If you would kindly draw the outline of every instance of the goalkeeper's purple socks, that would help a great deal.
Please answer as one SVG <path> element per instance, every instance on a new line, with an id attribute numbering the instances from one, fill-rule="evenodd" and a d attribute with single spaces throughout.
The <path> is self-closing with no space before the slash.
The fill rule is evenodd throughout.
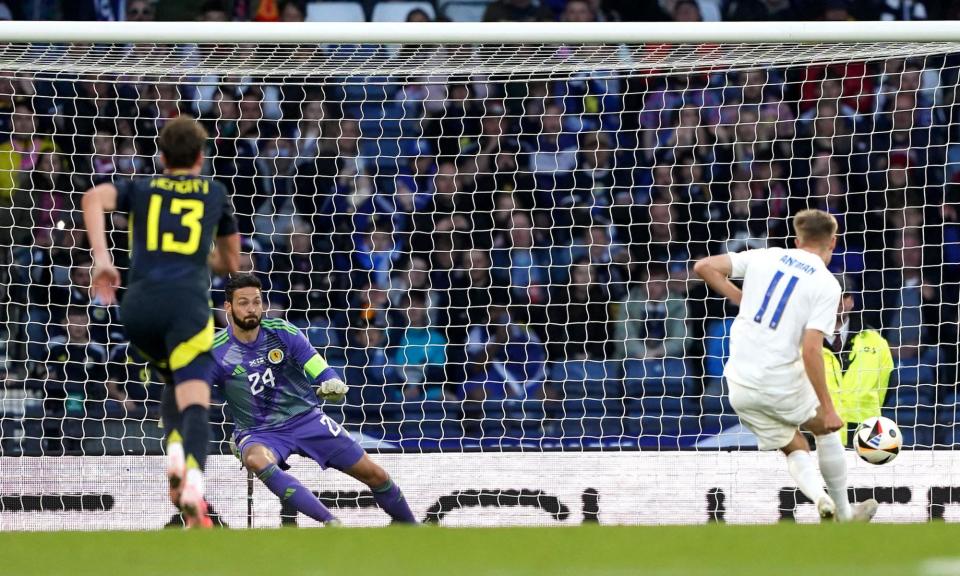
<path id="1" fill-rule="evenodd" d="M 398 486 L 392 480 L 388 480 L 386 484 L 372 490 L 376 502 L 395 522 L 402 523 L 416 523 L 417 521 Z"/>
<path id="2" fill-rule="evenodd" d="M 298 511 L 319 522 L 326 523 L 336 519 L 327 507 L 323 505 L 315 495 L 292 476 L 283 471 L 274 463 L 258 473 L 258 478 L 276 495 L 284 502 L 288 502 Z"/>

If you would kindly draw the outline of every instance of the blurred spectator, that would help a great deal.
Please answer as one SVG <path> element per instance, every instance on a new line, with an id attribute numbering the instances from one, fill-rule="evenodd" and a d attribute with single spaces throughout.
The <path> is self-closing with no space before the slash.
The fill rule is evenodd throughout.
<path id="1" fill-rule="evenodd" d="M 940 321 L 939 317 L 940 305 L 937 288 L 939 282 L 931 270 L 924 266 L 922 240 L 916 230 L 895 234 L 887 269 L 882 273 L 871 272 L 865 285 L 864 298 L 868 300 L 870 311 L 883 311 L 882 321 L 868 324 L 884 326 L 884 335 L 890 343 L 897 361 L 918 359 L 923 354 L 927 354 L 928 363 L 936 365 L 936 356 L 930 357 L 938 343 Z M 868 318 L 875 317 L 877 312 L 865 313 Z"/>
<path id="2" fill-rule="evenodd" d="M 559 104 L 551 103 L 546 106 L 540 119 L 542 128 L 536 138 L 530 137 L 523 145 L 524 151 L 529 157 L 529 165 L 536 178 L 538 207 L 549 208 L 557 205 L 563 200 L 554 195 L 558 193 L 563 195 L 563 181 L 569 178 L 576 166 L 577 156 L 577 135 L 564 131 L 562 123 L 563 109 Z"/>
<path id="3" fill-rule="evenodd" d="M 279 9 L 280 21 L 285 22 L 305 22 L 306 12 L 304 3 L 299 0 L 282 0 L 279 4 Z"/>
<path id="4" fill-rule="evenodd" d="M 728 202 L 715 203 L 712 207 L 713 214 L 711 218 L 712 225 L 711 237 L 722 239 L 724 252 L 739 252 L 746 249 L 767 247 L 766 202 L 764 198 L 755 198 L 749 182 L 749 172 L 739 167 L 734 174 L 734 181 L 730 183 L 730 198 Z"/>
<path id="5" fill-rule="evenodd" d="M 572 263 L 569 283 L 562 285 L 554 285 L 547 316 L 547 345 L 550 359 L 556 361 L 575 360 L 580 359 L 603 360 L 607 358 L 611 343 L 611 339 L 608 307 L 611 300 L 606 287 L 597 281 L 594 268 L 586 258 Z"/>
<path id="6" fill-rule="evenodd" d="M 686 245 L 682 241 L 682 234 L 675 211 L 675 206 L 670 202 L 669 197 L 665 191 L 658 189 L 653 194 L 645 216 L 645 226 L 638 227 L 638 232 L 633 238 L 633 262 L 644 263 L 651 261 L 663 262 L 684 261 L 689 259 Z"/>
<path id="7" fill-rule="evenodd" d="M 41 155 L 54 153 L 55 147 L 53 141 L 39 132 L 35 120 L 34 112 L 26 100 L 16 102 L 11 117 L 11 132 L 8 140 L 0 144 L 0 206 L 9 208 L 15 204 L 19 206 L 30 205 L 24 198 L 17 195 L 26 196 L 29 192 L 26 187 L 26 179 L 40 160 Z M 24 221 L 21 217 L 17 221 Z"/>
<path id="8" fill-rule="evenodd" d="M 114 146 L 114 139 L 112 135 L 102 132 L 97 132 L 94 136 L 93 142 L 94 146 L 93 155 L 91 161 L 93 175 L 92 179 L 94 184 L 101 183 L 108 180 L 118 170 L 115 164 L 116 154 L 116 150 Z"/>
<path id="9" fill-rule="evenodd" d="M 410 10 L 406 17 L 406 22 L 431 22 L 432 20 L 429 14 L 425 11 L 419 8 L 415 8 Z"/>
<path id="10" fill-rule="evenodd" d="M 555 19 L 555 14 L 547 7 L 538 5 L 534 0 L 496 0 L 486 7 L 483 17 L 483 22 L 520 21 L 551 21 Z"/>
<path id="11" fill-rule="evenodd" d="M 625 347 L 616 354 L 638 359 L 673 358 L 685 359 L 688 342 L 686 272 L 684 268 L 672 269 L 668 276 L 667 267 L 660 265 L 651 265 L 646 279 L 632 288 L 618 320 L 615 341 Z"/>
<path id="12" fill-rule="evenodd" d="M 225 22 L 231 19 L 224 0 L 206 0 L 201 6 L 197 19 L 201 21 L 214 22 Z"/>
<path id="13" fill-rule="evenodd" d="M 148 396 L 146 387 L 150 380 L 150 370 L 144 362 L 135 362 L 131 355 L 128 344 L 121 344 L 113 348 L 110 354 L 106 382 L 107 400 L 105 408 L 107 415 L 122 418 L 142 418 L 146 412 L 145 402 Z"/>
<path id="14" fill-rule="evenodd" d="M 126 5 L 125 20 L 132 22 L 139 22 L 154 21 L 156 14 L 154 3 L 150 0 L 129 0 Z"/>
<path id="15" fill-rule="evenodd" d="M 633 21 L 656 22 L 670 20 L 669 16 L 663 9 L 658 1 L 642 2 L 638 2 L 634 0 L 604 0 L 603 5 L 607 11 L 616 17 L 616 19 L 626 21 Z"/>
<path id="16" fill-rule="evenodd" d="M 83 430 L 89 418 L 102 413 L 102 403 L 106 396 L 106 368 L 107 354 L 103 347 L 90 341 L 89 318 L 85 309 L 81 307 L 70 308 L 64 319 L 64 324 L 67 337 L 64 342 L 51 342 L 43 368 L 46 373 L 43 385 L 45 396 L 45 412 L 54 418 L 46 423 L 48 427 L 45 432 L 52 439 L 63 438 L 63 449 L 69 451 L 77 450 L 84 435 Z"/>
<path id="17" fill-rule="evenodd" d="M 925 0 L 872 0 L 872 9 L 876 10 L 875 14 L 879 14 L 879 20 L 889 21 L 894 20 L 904 21 L 921 20 L 925 20 L 929 18 L 929 12 Z"/>
<path id="18" fill-rule="evenodd" d="M 284 303 L 290 308 L 286 319 L 301 327 L 309 326 L 311 322 L 326 316 L 331 300 L 329 292 L 328 260 L 325 255 L 315 250 L 312 242 L 313 232 L 311 225 L 298 217 L 294 222 L 293 230 L 289 238 L 289 249 L 272 251 L 270 255 L 270 282 L 264 285 L 271 287 L 271 298 Z"/>
<path id="19" fill-rule="evenodd" d="M 548 248 L 535 246 L 534 233 L 531 220 L 526 213 L 518 211 L 511 215 L 512 224 L 508 234 L 502 235 L 491 252 L 494 280 L 498 285 L 509 287 L 511 304 L 519 306 L 542 305 L 547 301 L 549 291 L 551 256 Z"/>
<path id="20" fill-rule="evenodd" d="M 463 396 L 471 400 L 490 400 L 542 398 L 545 375 L 546 350 L 535 333 L 523 325 L 512 321 L 507 306 L 491 306 L 489 323 L 472 327 L 467 348 L 469 359 L 467 379 L 463 388 Z"/>
<path id="21" fill-rule="evenodd" d="M 354 234 L 355 239 L 354 264 L 353 269 L 356 273 L 358 278 L 363 277 L 362 284 L 385 290 L 390 289 L 390 278 L 397 262 L 402 255 L 401 248 L 395 243 L 390 225 L 387 219 L 374 224 L 370 232 L 360 231 Z"/>
<path id="22" fill-rule="evenodd" d="M 784 21 L 797 20 L 801 14 L 794 6 L 792 0 L 723 0 L 721 4 L 721 12 L 723 21 Z"/>
<path id="23" fill-rule="evenodd" d="M 844 115 L 849 115 L 848 109 L 860 114 L 872 109 L 873 105 L 876 77 L 869 72 L 865 63 L 856 61 L 839 64 L 809 66 L 804 73 L 804 81 L 801 87 L 801 96 L 800 109 L 802 113 L 819 104 L 821 93 L 831 100 L 836 98 L 836 84 L 826 87 L 822 83 L 833 78 L 841 80 L 840 103 L 825 102 L 826 105 L 840 106 L 844 111 Z"/>
<path id="24" fill-rule="evenodd" d="M 593 7 L 588 0 L 568 0 L 560 16 L 560 20 L 566 22 L 592 22 L 596 21 L 596 15 Z"/>
<path id="25" fill-rule="evenodd" d="M 442 398 L 444 393 L 442 385 L 445 379 L 444 368 L 446 361 L 446 340 L 441 331 L 430 325 L 427 298 L 422 292 L 411 292 L 409 296 L 409 305 L 406 310 L 408 322 L 394 351 L 392 361 L 403 370 L 405 384 L 404 396 L 409 399 L 425 398 L 434 400 Z"/>
<path id="26" fill-rule="evenodd" d="M 678 0 L 673 3 L 673 8 L 671 12 L 672 19 L 677 22 L 698 22 L 703 20 L 699 5 L 693 0 Z"/>
<path id="27" fill-rule="evenodd" d="M 381 406 L 385 402 L 395 403 L 403 400 L 402 386 L 403 378 L 401 373 L 402 367 L 392 363 L 387 354 L 387 336 L 383 326 L 376 322 L 364 322 L 350 331 L 346 354 L 345 381 L 351 386 L 347 398 L 347 404 L 367 408 L 365 417 L 377 422 L 384 417 Z"/>

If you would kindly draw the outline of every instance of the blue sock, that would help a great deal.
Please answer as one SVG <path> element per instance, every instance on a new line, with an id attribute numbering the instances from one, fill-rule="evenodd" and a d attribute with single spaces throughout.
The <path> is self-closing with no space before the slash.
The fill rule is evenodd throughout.
<path id="1" fill-rule="evenodd" d="M 392 480 L 388 480 L 383 486 L 373 489 L 373 495 L 376 502 L 394 521 L 402 523 L 418 523 L 399 488 Z"/>
<path id="2" fill-rule="evenodd" d="M 292 476 L 281 470 L 276 464 L 272 464 L 256 475 L 260 480 L 276 495 L 283 501 L 288 502 L 298 511 L 320 522 L 325 523 L 335 519 L 334 515 L 323 505 L 315 495 Z"/>

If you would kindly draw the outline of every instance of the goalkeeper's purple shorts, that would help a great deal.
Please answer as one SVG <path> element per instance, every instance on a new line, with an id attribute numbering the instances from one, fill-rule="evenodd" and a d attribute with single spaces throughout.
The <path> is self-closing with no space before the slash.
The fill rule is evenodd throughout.
<path id="1" fill-rule="evenodd" d="M 240 451 L 252 444 L 262 444 L 273 452 L 282 468 L 287 468 L 285 461 L 293 453 L 312 459 L 323 468 L 332 467 L 338 470 L 345 470 L 353 466 L 364 456 L 365 452 L 346 430 L 317 408 L 296 416 L 281 424 L 266 429 L 243 431 L 236 434 L 235 441 Z"/>

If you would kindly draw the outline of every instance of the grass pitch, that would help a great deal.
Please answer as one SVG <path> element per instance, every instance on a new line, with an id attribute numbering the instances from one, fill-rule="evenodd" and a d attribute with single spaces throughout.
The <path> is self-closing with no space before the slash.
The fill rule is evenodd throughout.
<path id="1" fill-rule="evenodd" d="M 158 576 L 185 575 L 223 576 L 256 575 L 299 576 L 329 574 L 343 575 L 494 576 L 523 575 L 577 576 L 603 575 L 690 576 L 726 575 L 747 576 L 778 576 L 822 574 L 868 574 L 872 576 L 960 576 L 960 526 L 940 523 L 911 525 L 810 525 L 654 527 L 614 527 L 586 526 L 566 528 L 460 529 L 433 528 L 225 530 L 205 532 L 0 533 L 0 574 L 12 576 L 54 575 L 87 576 Z"/>

